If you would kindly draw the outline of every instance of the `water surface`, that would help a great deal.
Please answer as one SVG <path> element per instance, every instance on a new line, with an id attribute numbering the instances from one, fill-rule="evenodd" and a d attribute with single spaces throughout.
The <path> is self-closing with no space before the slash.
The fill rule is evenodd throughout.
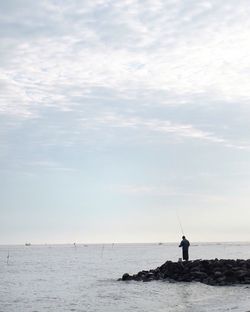
<path id="1" fill-rule="evenodd" d="M 171 283 L 163 281 L 155 281 L 146 283 L 133 281 L 127 282 L 120 282 L 116 280 L 126 272 L 132 274 L 142 270 L 154 269 L 162 264 L 167 260 L 176 260 L 180 257 L 181 251 L 175 244 L 143 244 L 77 245 L 43 245 L 21 246 L 0 246 L 0 312 L 70 311 L 93 312 L 117 312 L 126 311 L 143 312 L 162 311 L 185 312 L 226 311 L 243 312 L 250 311 L 250 288 L 246 286 L 236 286 L 224 287 L 210 286 L 199 283 Z M 246 259 L 250 258 L 250 244 L 244 243 L 233 243 L 229 244 L 194 244 L 190 249 L 190 259 L 212 259 L 216 258 Z M 7 265 L 7 256 L 9 252 L 9 260 Z"/>

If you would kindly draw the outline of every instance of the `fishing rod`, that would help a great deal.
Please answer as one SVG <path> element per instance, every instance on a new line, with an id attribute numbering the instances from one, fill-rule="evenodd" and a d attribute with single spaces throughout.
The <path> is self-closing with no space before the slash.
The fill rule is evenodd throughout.
<path id="1" fill-rule="evenodd" d="M 182 235 L 185 236 L 184 233 L 181 221 L 180 217 L 177 210 L 176 209 L 176 213 L 179 224 L 181 231 Z"/>

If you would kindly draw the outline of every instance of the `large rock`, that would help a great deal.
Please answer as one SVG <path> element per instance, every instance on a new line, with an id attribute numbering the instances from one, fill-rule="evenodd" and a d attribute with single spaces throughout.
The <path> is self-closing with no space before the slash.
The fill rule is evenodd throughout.
<path id="1" fill-rule="evenodd" d="M 120 280 L 125 281 L 132 280 L 148 282 L 154 280 L 164 280 L 182 282 L 191 282 L 193 281 L 200 282 L 211 285 L 221 285 L 219 286 L 238 284 L 250 284 L 250 260 L 245 260 L 215 259 L 213 260 L 199 260 L 180 262 L 167 261 L 159 267 L 153 270 L 145 271 L 145 270 L 133 275 L 125 273 Z"/>

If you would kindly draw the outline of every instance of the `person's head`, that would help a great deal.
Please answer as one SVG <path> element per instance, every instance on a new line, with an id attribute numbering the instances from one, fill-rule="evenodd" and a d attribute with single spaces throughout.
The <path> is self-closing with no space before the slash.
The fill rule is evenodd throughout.
<path id="1" fill-rule="evenodd" d="M 182 239 L 185 239 L 185 236 L 182 236 Z"/>

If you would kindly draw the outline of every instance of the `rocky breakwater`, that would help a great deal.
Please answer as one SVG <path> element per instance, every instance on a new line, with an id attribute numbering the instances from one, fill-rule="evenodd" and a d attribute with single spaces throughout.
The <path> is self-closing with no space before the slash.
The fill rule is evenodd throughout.
<path id="1" fill-rule="evenodd" d="M 159 267 L 155 269 L 147 271 L 142 271 L 134 275 L 124 274 L 120 280 L 125 281 L 133 280 L 146 282 L 154 280 L 164 280 L 180 282 L 192 282 L 192 281 L 204 283 L 210 285 L 219 285 L 221 286 L 239 284 L 250 284 L 250 260 L 233 260 L 216 259 L 212 260 L 198 260 L 182 262 L 176 262 L 168 261 Z"/>

